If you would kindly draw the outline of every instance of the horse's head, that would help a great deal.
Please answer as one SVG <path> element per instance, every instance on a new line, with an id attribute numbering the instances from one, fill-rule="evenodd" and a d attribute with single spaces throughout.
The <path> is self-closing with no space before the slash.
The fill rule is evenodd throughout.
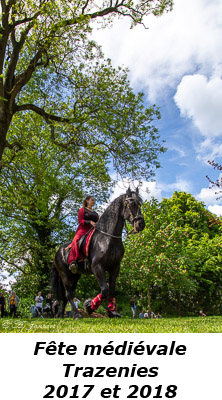
<path id="1" fill-rule="evenodd" d="M 145 227 L 145 223 L 144 218 L 141 212 L 141 208 L 142 200 L 139 195 L 138 188 L 137 188 L 135 192 L 130 190 L 130 188 L 129 188 L 126 193 L 124 200 L 124 219 L 129 221 L 132 225 L 135 231 L 137 232 L 142 231 Z"/>

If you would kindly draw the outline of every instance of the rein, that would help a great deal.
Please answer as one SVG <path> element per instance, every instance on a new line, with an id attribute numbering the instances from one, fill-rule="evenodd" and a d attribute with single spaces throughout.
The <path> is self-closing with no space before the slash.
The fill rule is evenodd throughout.
<path id="1" fill-rule="evenodd" d="M 116 236 L 103 231 L 102 231 L 95 227 L 96 230 L 101 233 L 114 238 L 122 239 L 122 236 Z"/>

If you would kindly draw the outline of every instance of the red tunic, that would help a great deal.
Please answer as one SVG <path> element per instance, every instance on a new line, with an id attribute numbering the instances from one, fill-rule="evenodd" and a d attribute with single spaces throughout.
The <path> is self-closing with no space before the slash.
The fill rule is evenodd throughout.
<path id="1" fill-rule="evenodd" d="M 81 237 L 87 233 L 92 227 L 91 223 L 89 222 L 92 221 L 97 222 L 99 218 L 98 214 L 94 211 L 89 210 L 85 208 L 81 208 L 78 213 L 78 217 L 79 225 L 71 245 L 71 249 L 68 261 L 69 265 L 72 261 L 79 259 L 83 258 L 82 257 L 79 252 L 79 248 L 78 243 Z"/>

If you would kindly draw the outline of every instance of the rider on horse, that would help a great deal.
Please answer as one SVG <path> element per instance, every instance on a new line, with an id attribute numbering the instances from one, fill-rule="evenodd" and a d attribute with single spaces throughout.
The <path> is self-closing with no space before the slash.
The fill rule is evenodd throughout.
<path id="1" fill-rule="evenodd" d="M 95 226 L 97 221 L 98 221 L 99 217 L 98 213 L 92 209 L 95 203 L 95 200 L 93 196 L 87 196 L 83 202 L 83 207 L 79 209 L 78 216 L 79 225 L 78 227 L 73 240 L 70 246 L 71 249 L 68 261 L 71 272 L 75 274 L 78 270 L 78 261 L 83 261 L 79 249 L 79 242 L 80 238 L 86 234 L 91 228 Z M 86 265 L 88 260 L 85 260 Z"/>
<path id="2" fill-rule="evenodd" d="M 81 263 L 74 274 L 68 269 L 68 264 L 65 251 L 68 243 L 61 245 L 55 255 L 52 273 L 52 287 L 55 292 L 57 299 L 61 300 L 61 306 L 59 311 L 59 315 L 63 315 L 68 300 L 71 304 L 73 318 L 80 318 L 81 316 L 73 301 L 73 294 L 76 289 L 77 284 L 81 276 L 89 273 L 94 275 L 100 288 L 100 292 L 96 297 L 87 299 L 84 303 L 85 309 L 90 316 L 102 303 L 106 298 L 108 301 L 107 311 L 110 318 L 120 317 L 116 304 L 115 284 L 120 270 L 121 261 L 124 254 L 124 247 L 122 239 L 122 235 L 125 222 L 127 221 L 133 226 L 133 232 L 137 233 L 141 231 L 145 228 L 145 223 L 144 218 L 141 212 L 141 205 L 142 201 L 138 192 L 138 187 L 135 192 L 129 188 L 126 193 L 113 200 L 104 212 L 99 219 L 97 214 L 91 209 L 94 204 L 94 199 L 90 201 L 91 195 L 83 205 L 83 211 L 79 210 L 79 226 L 73 242 L 74 245 L 70 259 L 77 262 L 81 252 L 77 246 L 80 237 L 96 225 L 96 230 L 92 229 L 91 241 L 85 244 L 90 264 L 88 270 L 82 268 Z M 97 216 L 92 218 L 92 213 Z"/>

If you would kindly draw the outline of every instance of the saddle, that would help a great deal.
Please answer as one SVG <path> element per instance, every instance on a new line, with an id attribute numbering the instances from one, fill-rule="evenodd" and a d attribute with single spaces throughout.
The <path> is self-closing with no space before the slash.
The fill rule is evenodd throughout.
<path id="1" fill-rule="evenodd" d="M 84 257 L 88 257 L 90 243 L 93 235 L 95 231 L 95 228 L 91 228 L 87 233 L 80 238 L 79 243 L 79 248 L 80 254 L 84 255 L 82 256 Z"/>
<path id="2" fill-rule="evenodd" d="M 82 256 L 87 258 L 88 257 L 89 247 L 93 233 L 96 231 L 94 230 L 96 229 L 92 228 L 86 234 L 81 237 L 78 243 L 79 249 L 79 251 Z M 70 243 L 67 243 L 63 249 L 63 259 L 67 264 L 68 262 L 68 261 L 71 249 Z"/>
<path id="3" fill-rule="evenodd" d="M 72 243 L 65 243 L 64 246 L 66 246 L 62 248 L 62 257 L 64 262 L 68 264 L 69 255 L 70 255 L 71 248 L 70 244 Z"/>
<path id="4" fill-rule="evenodd" d="M 85 248 L 87 238 L 89 234 L 89 232 L 86 233 L 86 234 L 81 237 L 78 243 L 79 249 L 80 254 L 84 255 L 84 246 Z"/>

